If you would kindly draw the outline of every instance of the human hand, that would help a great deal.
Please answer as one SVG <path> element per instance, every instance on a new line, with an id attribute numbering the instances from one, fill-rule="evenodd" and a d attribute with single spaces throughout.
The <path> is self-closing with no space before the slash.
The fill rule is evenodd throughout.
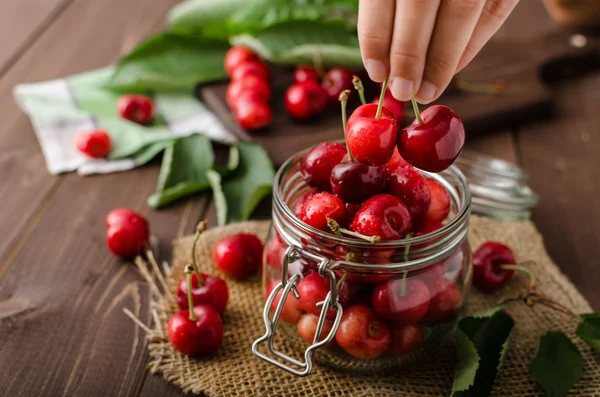
<path id="1" fill-rule="evenodd" d="M 358 34 L 363 62 L 372 81 L 380 82 L 389 77 L 388 86 L 396 99 L 406 101 L 413 98 L 422 103 L 429 103 L 438 98 L 449 84 L 454 74 L 466 66 L 499 28 L 517 4 L 519 0 L 359 0 Z"/>

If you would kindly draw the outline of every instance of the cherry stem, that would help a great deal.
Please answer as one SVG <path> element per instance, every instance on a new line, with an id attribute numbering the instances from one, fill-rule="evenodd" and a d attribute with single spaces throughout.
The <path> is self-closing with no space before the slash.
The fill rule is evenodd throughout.
<path id="1" fill-rule="evenodd" d="M 536 283 L 536 279 L 535 275 L 531 269 L 523 265 L 518 265 L 507 264 L 503 265 L 498 266 L 500 269 L 518 271 L 522 272 L 527 273 L 530 279 L 529 287 L 529 291 L 533 293 L 535 291 Z"/>
<path id="2" fill-rule="evenodd" d="M 373 244 L 377 244 L 381 240 L 379 236 L 366 236 L 362 234 L 343 228 L 341 228 L 338 222 L 331 218 L 327 218 L 327 224 L 331 231 L 335 234 L 339 236 L 343 234 L 355 237 L 359 239 L 365 240 Z"/>
<path id="3" fill-rule="evenodd" d="M 347 276 L 347 272 L 345 270 L 342 276 L 338 282 L 337 281 L 336 288 L 339 290 L 345 280 Z"/>
<path id="4" fill-rule="evenodd" d="M 379 119 L 381 116 L 382 111 L 383 107 L 383 103 L 385 96 L 386 91 L 388 82 L 388 79 L 385 79 L 382 85 L 377 111 L 375 117 L 375 119 Z"/>
<path id="5" fill-rule="evenodd" d="M 352 83 L 355 89 L 358 93 L 360 98 L 360 100 L 363 105 L 366 104 L 366 101 L 364 93 L 364 88 L 363 84 L 361 80 L 358 76 L 353 76 Z"/>
<path id="6" fill-rule="evenodd" d="M 423 120 L 417 103 L 414 99 L 411 99 L 412 106 L 415 114 L 415 116 L 418 122 L 418 124 L 423 124 Z"/>
<path id="7" fill-rule="evenodd" d="M 200 272 L 196 262 L 196 254 L 195 256 L 197 242 L 200 236 L 206 229 L 207 225 L 207 221 L 205 220 L 199 223 L 196 228 L 196 232 L 194 236 L 194 239 L 192 247 L 192 252 L 191 256 L 193 269 L 197 276 L 199 286 L 205 285 L 205 281 Z"/>
<path id="8" fill-rule="evenodd" d="M 406 295 L 406 290 L 407 278 L 408 272 L 405 271 L 403 275 L 402 281 L 400 289 L 400 295 L 401 297 L 405 297 Z"/>
<path id="9" fill-rule="evenodd" d="M 404 260 L 405 262 L 409 261 L 410 244 L 407 244 L 404 251 Z M 409 233 L 404 237 L 407 239 L 413 237 L 413 233 Z"/>
<path id="10" fill-rule="evenodd" d="M 500 80 L 492 84 L 484 83 L 471 82 L 457 78 L 454 79 L 454 85 L 457 89 L 468 92 L 473 92 L 491 94 L 498 94 L 504 91 L 505 86 Z"/>
<path id="11" fill-rule="evenodd" d="M 346 130 L 347 126 L 347 113 L 346 111 L 348 98 L 351 90 L 345 90 L 339 95 L 338 100 L 340 101 L 341 105 L 342 120 L 344 137 L 348 157 L 351 162 L 353 158 L 348 145 L 347 142 Z"/>
<path id="12" fill-rule="evenodd" d="M 193 286 L 192 285 L 192 272 L 194 271 L 193 267 L 188 265 L 184 270 L 187 278 L 188 296 L 188 302 L 189 320 L 193 321 L 197 321 L 197 318 L 194 312 L 194 307 L 192 291 Z"/>

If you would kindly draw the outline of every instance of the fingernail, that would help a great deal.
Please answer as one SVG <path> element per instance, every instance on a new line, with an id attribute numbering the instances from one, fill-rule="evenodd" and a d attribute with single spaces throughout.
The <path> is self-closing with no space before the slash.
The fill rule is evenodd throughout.
<path id="1" fill-rule="evenodd" d="M 372 59 L 368 59 L 365 63 L 365 67 L 370 79 L 376 82 L 383 82 L 387 77 L 386 72 L 386 68 L 383 62 L 376 60 Z"/>
<path id="2" fill-rule="evenodd" d="M 390 90 L 393 96 L 398 100 L 402 101 L 406 101 L 410 100 L 414 92 L 414 82 L 403 78 L 396 77 L 392 79 L 390 86 Z"/>
<path id="3" fill-rule="evenodd" d="M 433 84 L 427 81 L 423 81 L 420 86 L 419 90 L 416 97 L 420 102 L 427 103 L 431 102 L 435 96 L 437 91 L 437 87 Z"/>

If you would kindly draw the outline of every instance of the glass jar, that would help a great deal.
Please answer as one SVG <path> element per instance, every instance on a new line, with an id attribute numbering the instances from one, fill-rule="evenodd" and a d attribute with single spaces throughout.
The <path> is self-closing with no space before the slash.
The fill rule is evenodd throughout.
<path id="1" fill-rule="evenodd" d="M 471 197 L 464 175 L 454 166 L 439 174 L 422 173 L 427 177 L 433 178 L 448 191 L 451 203 L 449 217 L 442 228 L 426 235 L 391 241 L 372 242 L 348 238 L 320 231 L 300 221 L 292 210 L 299 197 L 310 189 L 301 177 L 300 163 L 305 151 L 290 158 L 276 173 L 273 194 L 272 226 L 265 246 L 263 282 L 266 299 L 263 315 L 267 332 L 251 346 L 255 355 L 295 375 L 306 376 L 312 370 L 313 360 L 340 369 L 368 372 L 390 369 L 412 362 L 438 344 L 451 330 L 455 322 L 465 311 L 472 276 L 470 252 L 467 236 Z M 275 349 L 276 334 L 305 354 L 303 362 Z"/>

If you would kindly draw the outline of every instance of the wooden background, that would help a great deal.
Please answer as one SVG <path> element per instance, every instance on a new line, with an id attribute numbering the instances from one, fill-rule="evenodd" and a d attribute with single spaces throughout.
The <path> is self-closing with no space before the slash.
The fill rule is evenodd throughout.
<path id="1" fill-rule="evenodd" d="M 162 211 L 150 211 L 144 200 L 155 188 L 158 164 L 123 173 L 85 178 L 72 174 L 50 177 L 29 121 L 12 100 L 11 89 L 18 83 L 48 80 L 111 64 L 148 34 L 162 29 L 165 13 L 177 0 L 149 2 L 141 0 L 112 0 L 94 1 L 72 0 L 0 0 L 0 181 L 0 380 L 0 396 L 179 396 L 181 392 L 158 376 L 148 376 L 145 365 L 147 359 L 142 332 L 120 311 L 124 306 L 148 321 L 148 291 L 132 266 L 118 262 L 105 248 L 103 218 L 112 208 L 126 206 L 139 210 L 149 218 L 154 233 L 159 237 L 161 252 L 168 255 L 171 239 L 191 232 L 196 222 L 206 216 L 213 226 L 216 222 L 214 207 L 208 195 L 198 196 Z M 521 128 L 514 128 L 469 140 L 468 147 L 521 164 L 531 176 L 530 184 L 542 199 L 533 219 L 545 238 L 549 253 L 598 311 L 600 307 L 599 271 L 600 243 L 600 174 L 597 167 L 600 156 L 600 74 L 594 75 L 550 87 L 557 100 L 556 109 L 547 120 Z M 525 41 L 556 29 L 537 0 L 523 0 L 495 39 L 509 38 Z"/>

